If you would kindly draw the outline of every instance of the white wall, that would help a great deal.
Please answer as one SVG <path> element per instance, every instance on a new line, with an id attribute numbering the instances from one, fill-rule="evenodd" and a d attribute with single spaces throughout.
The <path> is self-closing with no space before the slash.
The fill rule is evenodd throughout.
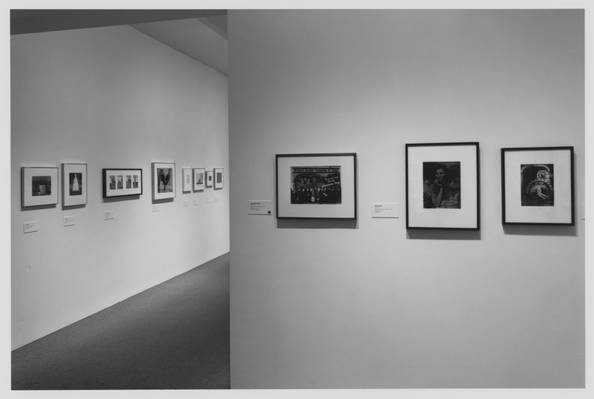
<path id="1" fill-rule="evenodd" d="M 181 194 L 181 167 L 223 167 L 228 177 L 227 78 L 221 74 L 127 26 L 11 36 L 12 98 L 12 347 L 16 348 L 229 251 L 228 186 L 218 192 L 208 188 L 204 193 Z M 56 165 L 68 161 L 88 162 L 88 205 L 80 209 L 62 210 L 61 204 L 52 209 L 20 210 L 20 167 L 27 165 Z M 116 168 L 143 168 L 144 192 L 140 199 L 106 202 L 102 199 L 101 169 Z M 152 205 L 150 161 L 176 161 L 177 192 L 174 202 Z M 39 232 L 23 234 L 23 222 L 33 220 L 39 223 Z M 75 216 L 76 226 L 63 227 L 62 218 L 67 215 Z M 114 220 L 104 221 L 104 211 L 113 211 Z"/>
<path id="2" fill-rule="evenodd" d="M 579 11 L 302 11 L 231 11 L 229 18 L 231 206 L 231 380 L 233 388 L 498 387 L 584 387 L 584 84 L 583 13 Z M 406 232 L 404 216 L 405 191 L 404 157 L 405 142 L 480 141 L 481 155 L 481 232 Z M 274 157 L 275 153 L 350 152 L 358 152 L 359 219 L 355 229 L 343 223 L 299 222 L 278 224 L 274 217 L 247 215 L 247 200 L 274 199 Z M 576 195 L 576 227 L 501 227 L 500 147 L 575 145 Z M 399 201 L 400 219 L 371 219 L 372 201 Z"/>

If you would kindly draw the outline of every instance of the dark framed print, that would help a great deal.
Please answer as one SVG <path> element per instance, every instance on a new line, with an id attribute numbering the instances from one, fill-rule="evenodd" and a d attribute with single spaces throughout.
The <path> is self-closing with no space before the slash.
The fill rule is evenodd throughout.
<path id="1" fill-rule="evenodd" d="M 58 202 L 58 167 L 21 167 L 21 199 L 23 207 L 30 207 L 56 205 Z"/>
<path id="2" fill-rule="evenodd" d="M 152 167 L 153 196 L 153 200 L 157 201 L 167 199 L 173 199 L 175 196 L 175 163 L 153 162 Z"/>
<path id="3" fill-rule="evenodd" d="M 479 162 L 479 142 L 453 142 L 451 143 L 422 143 L 406 144 L 405 148 L 406 192 L 406 221 L 408 229 L 453 229 L 476 230 L 480 229 Z"/>
<path id="4" fill-rule="evenodd" d="M 206 171 L 205 180 L 205 187 L 210 188 L 214 187 L 213 186 L 214 176 L 214 171 L 212 170 L 208 170 Z"/>
<path id="5" fill-rule="evenodd" d="M 103 192 L 103 198 L 107 198 L 133 196 L 138 196 L 143 194 L 143 186 L 142 169 L 138 168 L 132 168 L 128 169 L 122 168 L 105 168 L 102 170 Z"/>
<path id="6" fill-rule="evenodd" d="M 574 186 L 573 155 L 574 149 L 570 146 L 563 147 L 541 147 L 501 148 L 502 200 L 502 224 L 509 224 L 574 225 L 574 205 L 573 194 Z"/>
<path id="7" fill-rule="evenodd" d="M 62 203 L 63 207 L 80 206 L 87 204 L 87 163 L 62 163 Z"/>
<path id="8" fill-rule="evenodd" d="M 356 165 L 356 153 L 328 153 L 324 154 L 276 154 L 276 185 L 277 219 L 292 219 L 296 218 L 311 219 L 349 219 L 353 220 L 357 218 Z"/>
<path id="9" fill-rule="evenodd" d="M 193 171 L 193 191 L 203 191 L 205 187 L 205 169 L 203 168 L 194 168 Z"/>
<path id="10" fill-rule="evenodd" d="M 223 187 L 223 168 L 215 168 L 214 171 L 214 188 L 215 190 L 222 189 Z"/>
<path id="11" fill-rule="evenodd" d="M 182 168 L 182 192 L 185 193 L 190 193 L 192 190 L 192 169 L 190 168 Z"/>

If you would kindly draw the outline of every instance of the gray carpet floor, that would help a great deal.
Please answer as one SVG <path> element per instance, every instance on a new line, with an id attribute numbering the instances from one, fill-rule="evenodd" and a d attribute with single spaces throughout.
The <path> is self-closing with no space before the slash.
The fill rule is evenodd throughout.
<path id="1" fill-rule="evenodd" d="M 12 390 L 81 389 L 226 389 L 230 388 L 229 369 L 229 258 L 227 254 L 42 338 L 12 352 Z"/>

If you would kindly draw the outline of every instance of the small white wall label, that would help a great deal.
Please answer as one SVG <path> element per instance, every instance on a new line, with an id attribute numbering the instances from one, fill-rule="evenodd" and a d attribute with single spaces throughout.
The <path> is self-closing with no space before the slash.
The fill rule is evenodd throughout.
<path id="1" fill-rule="evenodd" d="M 104 214 L 104 220 L 110 220 L 114 219 L 114 216 L 112 211 L 105 211 Z"/>
<path id="2" fill-rule="evenodd" d="M 64 216 L 63 219 L 63 225 L 64 227 L 73 226 L 75 225 L 75 216 Z"/>
<path id="3" fill-rule="evenodd" d="M 398 207 L 398 203 L 394 202 L 373 202 L 372 205 L 372 218 L 399 218 L 397 207 Z"/>
<path id="4" fill-rule="evenodd" d="M 38 230 L 38 222 L 36 221 L 28 221 L 23 223 L 23 231 L 24 233 L 28 233 L 37 232 Z"/>
<path id="5" fill-rule="evenodd" d="M 248 200 L 248 214 L 253 215 L 272 215 L 272 200 Z"/>

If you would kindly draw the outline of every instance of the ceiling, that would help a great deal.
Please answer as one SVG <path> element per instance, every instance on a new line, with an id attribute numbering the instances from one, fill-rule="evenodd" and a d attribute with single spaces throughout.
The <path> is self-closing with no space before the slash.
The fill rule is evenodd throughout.
<path id="1" fill-rule="evenodd" d="M 224 74 L 227 70 L 227 10 L 11 10 L 11 34 L 21 34 L 63 30 L 101 27 L 119 25 L 129 25 L 146 35 L 183 53 L 203 63 Z"/>

